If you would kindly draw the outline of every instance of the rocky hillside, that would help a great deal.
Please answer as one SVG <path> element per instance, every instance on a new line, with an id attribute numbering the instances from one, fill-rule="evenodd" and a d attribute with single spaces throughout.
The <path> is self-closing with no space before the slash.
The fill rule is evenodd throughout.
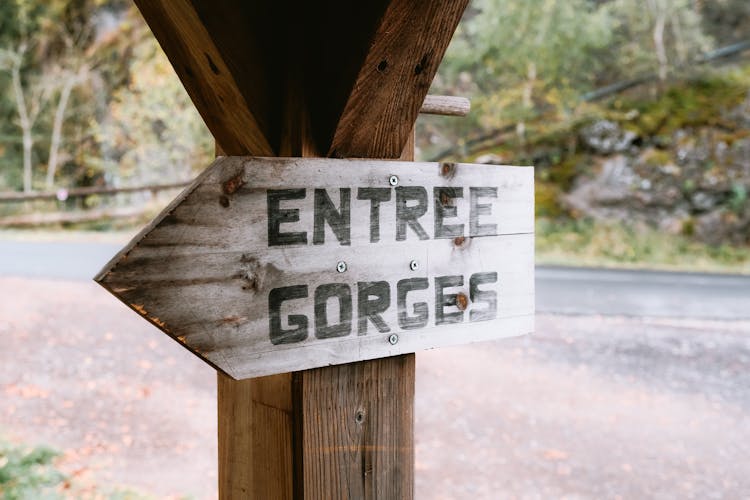
<path id="1" fill-rule="evenodd" d="M 649 96 L 632 96 L 616 100 L 605 107 L 588 110 L 585 115 L 564 126 L 538 126 L 538 135 L 521 148 L 510 142 L 483 152 L 474 161 L 531 164 L 537 166 L 537 212 L 539 216 L 585 218 L 647 225 L 673 234 L 683 234 L 713 245 L 725 243 L 742 245 L 750 243 L 750 73 L 746 68 L 687 82 Z"/>

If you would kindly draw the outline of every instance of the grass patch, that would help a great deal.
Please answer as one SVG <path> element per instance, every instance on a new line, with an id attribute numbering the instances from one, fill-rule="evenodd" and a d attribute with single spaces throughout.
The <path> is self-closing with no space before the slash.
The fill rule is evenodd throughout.
<path id="1" fill-rule="evenodd" d="M 672 235 L 649 228 L 612 224 L 596 223 L 588 221 L 561 221 L 548 218 L 538 218 L 536 226 L 536 260 L 538 264 L 625 268 L 675 270 L 746 274 L 750 274 L 750 246 L 739 247 L 727 245 L 714 247 L 694 241 L 683 235 Z"/>
<path id="2" fill-rule="evenodd" d="M 53 465 L 58 453 L 48 447 L 25 448 L 4 443 L 0 443 L 0 499 L 9 500 L 39 498 L 56 498 L 56 490 L 63 487 L 68 478 Z"/>
<path id="3" fill-rule="evenodd" d="M 95 485 L 80 482 L 58 468 L 60 453 L 46 446 L 29 447 L 10 443 L 0 440 L 0 500 L 47 500 L 89 498 L 105 500 L 149 500 L 155 498 L 126 489 L 103 489 Z"/>

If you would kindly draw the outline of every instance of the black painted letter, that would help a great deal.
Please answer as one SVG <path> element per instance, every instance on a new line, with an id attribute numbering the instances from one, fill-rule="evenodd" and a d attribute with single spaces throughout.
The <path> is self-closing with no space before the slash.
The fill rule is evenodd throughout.
<path id="1" fill-rule="evenodd" d="M 410 316 L 407 310 L 406 301 L 406 297 L 409 292 L 415 290 L 423 290 L 429 288 L 429 283 L 427 278 L 412 278 L 410 279 L 402 279 L 397 284 L 397 297 L 398 319 L 399 325 L 402 329 L 407 330 L 423 328 L 427 325 L 429 315 L 428 308 L 428 304 L 424 302 L 414 303 L 414 316 Z"/>
<path id="2" fill-rule="evenodd" d="M 319 245 L 324 243 L 325 235 L 325 220 L 329 224 L 340 244 L 347 246 L 351 244 L 351 231 L 350 208 L 351 188 L 340 188 L 340 210 L 337 211 L 325 189 L 315 189 L 314 206 L 314 225 L 313 244 Z"/>
<path id="3" fill-rule="evenodd" d="M 280 225 L 283 223 L 299 222 L 299 209 L 280 209 L 280 200 L 291 200 L 304 199 L 306 196 L 306 189 L 284 189 L 280 190 L 267 190 L 268 246 L 277 246 L 307 244 L 307 232 L 300 232 L 280 233 Z"/>
<path id="4" fill-rule="evenodd" d="M 479 225 L 479 215 L 490 215 L 492 212 L 492 204 L 479 203 L 479 198 L 497 198 L 497 188 L 493 187 L 470 187 L 470 237 L 483 236 L 492 236 L 497 234 L 497 228 L 496 224 L 491 224 Z"/>
<path id="5" fill-rule="evenodd" d="M 347 284 L 335 283 L 319 285 L 315 292 L 314 302 L 315 318 L 315 336 L 320 339 L 332 338 L 346 336 L 351 333 L 352 313 L 352 299 L 350 289 Z M 327 314 L 327 300 L 334 297 L 338 298 L 339 304 L 339 324 L 329 325 Z"/>
<path id="6" fill-rule="evenodd" d="M 474 273 L 470 278 L 470 297 L 472 303 L 483 302 L 487 304 L 486 308 L 478 311 L 473 309 L 470 312 L 470 322 L 496 319 L 497 314 L 497 294 L 495 290 L 479 290 L 479 285 L 497 282 L 497 272 Z"/>
<path id="7" fill-rule="evenodd" d="M 377 243 L 380 239 L 380 227 L 379 223 L 380 207 L 380 203 L 383 202 L 390 201 L 391 197 L 391 188 L 359 188 L 357 199 L 360 200 L 371 200 L 370 215 L 370 243 Z"/>
<path id="8" fill-rule="evenodd" d="M 308 287 L 305 285 L 297 285 L 272 289 L 269 294 L 269 323 L 270 341 L 275 345 L 300 342 L 306 339 L 308 335 L 308 318 L 304 315 L 289 315 L 288 320 L 290 326 L 296 326 L 296 328 L 287 330 L 283 330 L 281 324 L 280 311 L 282 303 L 287 300 L 306 298 L 308 297 Z"/>
<path id="9" fill-rule="evenodd" d="M 358 335 L 366 335 L 367 331 L 368 317 L 380 333 L 386 333 L 391 330 L 380 315 L 388 309 L 390 305 L 390 286 L 388 282 L 384 281 L 379 281 L 375 282 L 358 282 Z M 376 297 L 371 300 L 370 297 Z"/>
<path id="10" fill-rule="evenodd" d="M 456 323 L 463 322 L 464 311 L 460 311 L 449 313 L 445 313 L 444 306 L 456 306 L 457 302 L 457 294 L 443 294 L 444 288 L 462 286 L 464 282 L 463 276 L 459 275 L 457 276 L 444 276 L 435 278 L 435 307 L 436 325 Z"/>
<path id="11" fill-rule="evenodd" d="M 427 210 L 427 192 L 424 187 L 414 186 L 412 187 L 396 187 L 396 215 L 397 219 L 396 236 L 396 241 L 402 241 L 406 240 L 406 225 L 408 224 L 422 241 L 430 238 L 417 220 L 425 214 Z M 416 200 L 417 204 L 413 206 L 407 206 L 408 200 Z"/>
<path id="12" fill-rule="evenodd" d="M 452 200 L 456 198 L 463 198 L 463 187 L 434 187 L 434 216 L 435 220 L 434 237 L 437 239 L 450 239 L 464 235 L 464 224 L 444 225 L 444 218 L 453 218 L 457 216 L 457 209 Z"/>

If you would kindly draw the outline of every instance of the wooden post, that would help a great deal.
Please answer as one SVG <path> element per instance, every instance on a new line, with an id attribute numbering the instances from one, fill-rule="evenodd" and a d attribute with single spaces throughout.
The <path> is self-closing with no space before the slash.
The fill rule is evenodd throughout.
<path id="1" fill-rule="evenodd" d="M 228 155 L 397 158 L 406 145 L 405 159 L 413 159 L 413 126 L 441 59 L 469 0 L 384 0 L 353 5 L 341 0 L 307 2 L 216 0 L 135 0 L 217 142 Z M 409 499 L 413 497 L 414 444 L 413 440 L 414 354 L 239 381 L 218 374 L 219 497 L 223 499 L 356 498 Z"/>
<path id="2" fill-rule="evenodd" d="M 223 500 L 248 498 L 267 499 L 411 499 L 414 491 L 414 438 L 415 354 L 399 356 L 238 381 L 218 372 L 218 417 L 219 497 Z M 311 157 L 315 147 L 308 133 L 308 117 L 287 113 L 284 150 Z M 414 135 L 412 130 L 402 156 L 404 160 L 414 160 Z M 289 100 L 297 104 L 286 109 L 303 110 L 292 92 L 288 92 Z"/>

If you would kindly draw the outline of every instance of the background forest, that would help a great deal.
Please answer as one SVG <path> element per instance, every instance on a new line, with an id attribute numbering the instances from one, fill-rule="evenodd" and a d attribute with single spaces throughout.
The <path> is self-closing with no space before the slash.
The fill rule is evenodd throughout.
<path id="1" fill-rule="evenodd" d="M 471 97 L 473 109 L 468 118 L 422 117 L 418 124 L 418 158 L 428 160 L 451 159 L 488 163 L 527 164 L 537 166 L 537 208 L 540 258 L 555 261 L 589 257 L 596 263 L 655 261 L 668 267 L 686 254 L 741 267 L 749 259 L 750 213 L 747 200 L 750 187 L 750 5 L 746 0 L 527 0 L 474 0 L 467 11 L 430 92 Z M 155 201 L 152 191 L 108 198 L 94 195 L 68 200 L 67 189 L 90 186 L 125 187 L 187 181 L 212 160 L 213 141 L 153 37 L 130 0 L 7 0 L 0 7 L 0 192 L 58 192 L 52 201 L 0 204 L 5 226 L 46 222 L 70 223 L 87 218 L 39 218 L 39 212 L 95 212 L 96 218 L 147 217 L 163 199 Z M 123 223 L 97 222 L 93 227 L 106 229 Z"/>

